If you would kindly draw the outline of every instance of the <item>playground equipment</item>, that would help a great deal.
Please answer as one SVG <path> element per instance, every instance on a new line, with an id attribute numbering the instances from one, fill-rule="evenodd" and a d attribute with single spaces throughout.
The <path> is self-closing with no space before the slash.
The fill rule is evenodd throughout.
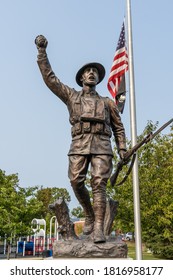
<path id="1" fill-rule="evenodd" d="M 36 236 L 45 236 L 46 230 L 46 221 L 43 219 L 38 219 L 34 218 L 31 223 L 31 227 L 34 232 Z M 43 227 L 43 228 L 40 227 L 44 226 Z"/>
<path id="2" fill-rule="evenodd" d="M 31 255 L 35 256 L 37 254 L 41 254 L 47 250 L 48 252 L 49 250 L 49 256 L 53 255 L 52 254 L 53 244 L 54 241 L 59 239 L 59 236 L 57 228 L 58 228 L 58 223 L 55 215 L 50 220 L 50 233 L 47 237 L 46 234 L 46 221 L 43 219 L 38 219 L 34 218 L 31 223 L 31 227 L 33 231 L 33 235 L 27 237 L 27 241 L 18 241 L 17 244 L 17 251 L 16 249 L 17 254 L 22 254 L 23 256 L 27 255 Z"/>
<path id="3" fill-rule="evenodd" d="M 34 242 L 30 241 L 29 242 L 23 241 L 18 241 L 17 244 L 17 251 L 16 249 L 17 254 L 22 254 L 22 256 L 29 255 L 33 254 L 34 250 Z"/>
<path id="4" fill-rule="evenodd" d="M 57 216 L 53 216 L 50 220 L 50 232 L 49 237 L 47 241 L 47 247 L 48 251 L 50 248 L 52 251 L 53 245 L 53 243 L 54 241 L 59 239 L 59 234 L 57 228 L 58 230 L 58 223 L 56 217 Z M 54 233 L 52 233 L 53 225 L 54 222 Z"/>
<path id="5" fill-rule="evenodd" d="M 35 255 L 35 253 L 42 253 L 45 249 L 46 231 L 46 221 L 43 219 L 38 219 L 34 218 L 31 223 L 31 227 L 34 233 L 33 240 L 34 245 L 33 248 L 33 255 Z"/>
<path id="6" fill-rule="evenodd" d="M 35 256 L 37 254 L 42 254 L 46 256 L 52 256 L 53 245 L 54 241 L 59 239 L 58 228 L 58 223 L 55 215 L 50 220 L 50 232 L 47 236 L 46 233 L 46 221 L 43 219 L 38 219 L 34 218 L 31 222 L 31 226 L 33 233 L 31 236 L 20 237 L 16 245 L 16 239 L 15 241 L 15 245 L 13 244 L 11 240 L 10 253 L 14 253 L 19 254 L 23 256 L 27 255 L 31 255 Z M 0 253 L 5 255 L 6 253 L 7 255 L 7 238 L 5 234 L 5 237 L 1 240 L 0 247 Z"/>

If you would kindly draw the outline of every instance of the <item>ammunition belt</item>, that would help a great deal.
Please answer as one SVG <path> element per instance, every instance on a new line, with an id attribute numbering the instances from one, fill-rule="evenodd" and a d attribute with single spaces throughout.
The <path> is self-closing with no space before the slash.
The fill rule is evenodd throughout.
<path id="1" fill-rule="evenodd" d="M 110 137 L 111 137 L 112 133 L 111 132 L 110 126 L 106 123 L 92 122 L 79 122 L 75 123 L 71 130 L 72 137 L 73 137 L 77 135 L 88 133 L 99 134 L 106 135 Z"/>

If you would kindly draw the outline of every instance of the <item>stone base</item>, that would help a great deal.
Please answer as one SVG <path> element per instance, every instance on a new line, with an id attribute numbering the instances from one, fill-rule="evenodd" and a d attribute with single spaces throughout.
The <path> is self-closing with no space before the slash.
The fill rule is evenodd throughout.
<path id="1" fill-rule="evenodd" d="M 128 249 L 127 248 L 127 244 L 124 242 L 120 240 L 115 239 L 113 240 L 107 240 L 107 242 L 103 243 L 98 243 L 96 244 L 92 242 L 94 241 L 81 239 L 82 240 L 73 240 L 59 241 L 55 241 L 53 247 L 53 258 L 127 258 Z"/>

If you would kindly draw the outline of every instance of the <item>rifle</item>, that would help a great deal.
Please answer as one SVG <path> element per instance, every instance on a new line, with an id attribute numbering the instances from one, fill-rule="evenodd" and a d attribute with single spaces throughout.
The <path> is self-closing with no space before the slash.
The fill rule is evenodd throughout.
<path id="1" fill-rule="evenodd" d="M 155 133 L 150 132 L 142 141 L 138 143 L 132 148 L 127 151 L 122 159 L 118 162 L 117 167 L 115 172 L 110 178 L 110 182 L 112 186 L 114 186 L 116 182 L 119 173 L 122 169 L 124 164 L 125 165 L 129 162 L 129 158 L 130 159 L 132 155 L 133 156 L 130 167 L 129 168 L 126 175 L 125 176 L 121 182 L 117 184 L 117 186 L 123 184 L 126 180 L 132 169 L 135 161 L 136 155 L 136 151 L 145 144 L 149 142 L 164 129 L 172 122 L 173 122 L 173 118 L 172 118 L 157 130 L 156 129 Z"/>

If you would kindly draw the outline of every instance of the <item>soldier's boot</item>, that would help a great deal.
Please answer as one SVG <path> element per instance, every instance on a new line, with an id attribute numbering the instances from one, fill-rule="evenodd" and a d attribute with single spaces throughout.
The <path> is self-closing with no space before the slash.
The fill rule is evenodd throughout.
<path id="1" fill-rule="evenodd" d="M 88 235 L 92 233 L 94 226 L 94 217 L 92 213 L 88 214 L 88 212 L 85 217 L 85 222 L 83 230 L 83 234 Z"/>
<path id="2" fill-rule="evenodd" d="M 98 198 L 94 199 L 94 210 L 95 216 L 94 229 L 93 233 L 94 243 L 102 243 L 106 241 L 106 239 L 104 235 L 104 220 L 106 207 L 106 203 L 105 199 L 101 198 L 100 200 L 98 196 Z"/>
<path id="3" fill-rule="evenodd" d="M 88 235 L 93 231 L 94 223 L 94 212 L 91 203 L 89 193 L 85 186 L 83 185 L 79 187 L 73 187 L 73 189 L 77 198 L 83 209 L 85 214 L 85 222 L 83 230 L 83 234 Z"/>
<path id="4" fill-rule="evenodd" d="M 102 223 L 98 223 L 100 222 L 94 224 L 94 243 L 102 243 L 106 242 L 106 239 L 104 235 L 103 227 Z"/>

